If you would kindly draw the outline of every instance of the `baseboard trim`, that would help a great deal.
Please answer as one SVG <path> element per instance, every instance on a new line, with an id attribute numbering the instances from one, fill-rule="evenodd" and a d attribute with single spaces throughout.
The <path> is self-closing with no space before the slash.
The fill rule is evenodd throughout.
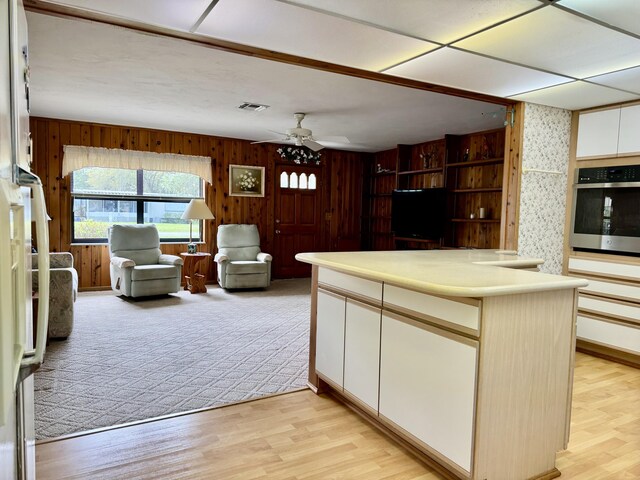
<path id="1" fill-rule="evenodd" d="M 546 473 L 536 477 L 533 477 L 529 480 L 550 480 L 558 477 L 561 476 L 561 472 L 556 468 L 554 467 L 553 469 Z"/>
<path id="2" fill-rule="evenodd" d="M 614 348 L 600 344 L 580 339 L 577 339 L 576 344 L 576 350 L 583 353 L 626 365 L 637 368 L 640 368 L 640 355 L 618 350 Z"/>
<path id="3" fill-rule="evenodd" d="M 98 428 L 47 439 L 36 440 L 35 446 L 76 438 L 110 431 L 159 421 L 166 420 L 183 416 L 206 412 L 207 411 L 216 410 L 238 405 L 290 394 L 301 392 L 310 389 L 307 387 L 303 387 L 294 390 L 276 393 L 260 397 L 218 406 L 208 407 L 170 414 L 165 415 L 112 426 Z"/>
<path id="4" fill-rule="evenodd" d="M 394 429 L 391 428 L 386 424 L 373 419 L 369 413 L 361 408 L 362 407 L 335 389 L 331 389 L 323 393 L 337 400 L 356 414 L 373 427 L 395 442 L 408 453 L 422 463 L 434 471 L 446 480 L 460 480 L 465 477 L 459 476 L 444 465 L 440 463 L 426 452 L 420 447 Z"/>

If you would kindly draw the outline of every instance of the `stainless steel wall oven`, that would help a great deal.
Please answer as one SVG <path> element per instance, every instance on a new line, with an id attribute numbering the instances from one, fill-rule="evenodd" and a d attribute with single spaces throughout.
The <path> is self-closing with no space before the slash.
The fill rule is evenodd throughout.
<path id="1" fill-rule="evenodd" d="M 570 241 L 570 245 L 577 249 L 605 251 L 609 253 L 640 255 L 640 164 L 631 166 L 582 168 L 577 170 L 575 179 Z"/>

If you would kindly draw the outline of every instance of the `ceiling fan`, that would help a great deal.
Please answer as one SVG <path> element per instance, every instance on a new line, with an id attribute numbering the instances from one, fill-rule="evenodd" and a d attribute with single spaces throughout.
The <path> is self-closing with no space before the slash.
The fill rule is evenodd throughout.
<path id="1" fill-rule="evenodd" d="M 305 146 L 316 152 L 326 147 L 317 142 L 321 142 L 350 143 L 349 139 L 344 136 L 337 136 L 314 138 L 310 129 L 304 128 L 300 125 L 305 117 L 306 113 L 294 113 L 294 119 L 298 122 L 295 128 L 287 129 L 285 133 L 268 130 L 271 132 L 284 136 L 284 138 L 271 139 L 267 140 L 252 142 L 254 144 L 272 142 L 277 142 L 294 141 L 296 146 Z"/>

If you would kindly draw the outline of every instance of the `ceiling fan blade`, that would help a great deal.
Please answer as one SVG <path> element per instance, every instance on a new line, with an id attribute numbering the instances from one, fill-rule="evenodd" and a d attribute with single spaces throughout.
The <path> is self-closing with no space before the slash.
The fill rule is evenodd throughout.
<path id="1" fill-rule="evenodd" d="M 316 140 L 321 141 L 335 143 L 351 143 L 349 139 L 345 136 L 324 136 L 320 137 L 317 137 Z"/>
<path id="2" fill-rule="evenodd" d="M 272 130 L 266 130 L 269 132 L 274 133 L 280 135 L 282 135 L 284 137 L 288 137 L 288 134 L 286 133 L 276 131 Z"/>
<path id="3" fill-rule="evenodd" d="M 277 139 L 272 139 L 260 141 L 251 142 L 251 144 L 270 143 L 276 142 L 280 142 L 284 141 L 283 139 L 279 138 Z"/>
<path id="4" fill-rule="evenodd" d="M 319 151 L 324 148 L 326 148 L 324 146 L 312 140 L 306 139 L 307 140 L 303 140 L 302 144 L 315 152 Z"/>

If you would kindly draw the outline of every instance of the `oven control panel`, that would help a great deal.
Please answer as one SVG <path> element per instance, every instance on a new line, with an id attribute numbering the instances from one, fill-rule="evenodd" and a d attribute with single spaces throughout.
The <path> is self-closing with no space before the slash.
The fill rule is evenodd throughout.
<path id="1" fill-rule="evenodd" d="M 632 166 L 606 167 L 586 168 L 580 168 L 577 172 L 577 184 L 602 183 L 613 183 L 640 182 L 640 165 L 634 165 Z"/>

